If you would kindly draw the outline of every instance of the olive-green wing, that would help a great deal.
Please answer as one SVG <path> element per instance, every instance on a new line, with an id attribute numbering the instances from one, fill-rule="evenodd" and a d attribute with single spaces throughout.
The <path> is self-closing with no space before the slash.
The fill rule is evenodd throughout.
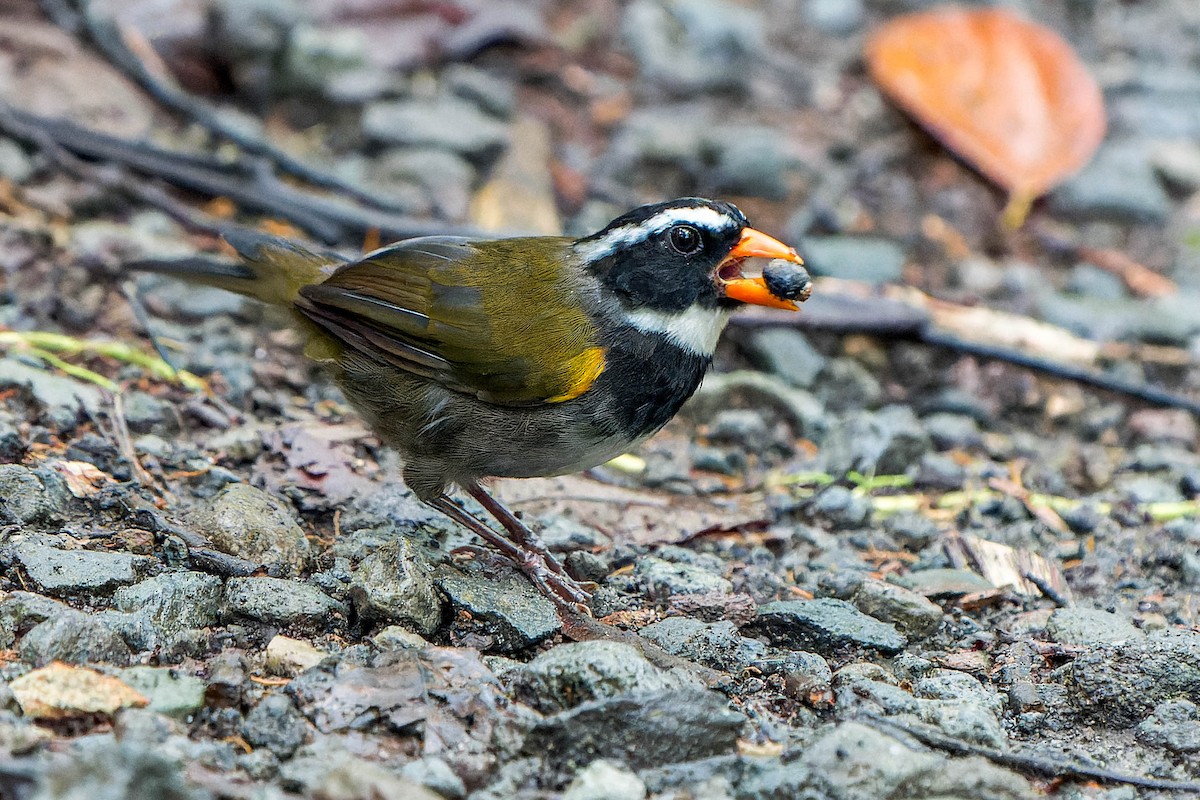
<path id="1" fill-rule="evenodd" d="M 517 405 L 564 401 L 584 392 L 604 368 L 603 350 L 598 346 L 592 322 L 576 298 L 577 290 L 565 270 L 570 239 L 507 239 L 482 242 L 458 237 L 426 237 L 405 241 L 367 255 L 362 260 L 340 267 L 326 281 L 300 289 L 297 308 L 344 344 L 381 361 L 493 403 Z"/>

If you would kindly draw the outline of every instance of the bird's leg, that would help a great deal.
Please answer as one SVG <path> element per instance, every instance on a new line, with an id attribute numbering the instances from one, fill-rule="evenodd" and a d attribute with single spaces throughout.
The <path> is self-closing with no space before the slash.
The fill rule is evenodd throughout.
<path id="1" fill-rule="evenodd" d="M 525 573 L 538 589 L 553 599 L 571 604 L 585 604 L 591 597 L 569 576 L 550 570 L 544 558 L 537 552 L 515 543 L 462 508 L 444 494 L 428 502 L 433 507 L 474 533 L 516 564 Z"/>
<path id="2" fill-rule="evenodd" d="M 535 533 L 501 503 L 489 494 L 477 482 L 461 487 L 486 509 L 508 532 L 513 541 L 519 546 L 539 554 L 552 571 L 569 578 L 562 567 Z"/>

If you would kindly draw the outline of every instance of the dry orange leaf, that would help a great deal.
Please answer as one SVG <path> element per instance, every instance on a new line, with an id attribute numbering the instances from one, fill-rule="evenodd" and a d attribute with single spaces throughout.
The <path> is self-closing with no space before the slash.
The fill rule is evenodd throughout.
<path id="1" fill-rule="evenodd" d="M 953 151 L 1010 193 L 1004 220 L 1015 228 L 1023 221 L 1033 200 L 1084 166 L 1090 160 L 1105 135 L 1106 121 L 1101 89 L 1067 42 L 1049 29 L 1001 9 L 972 9 L 945 8 L 897 18 L 876 32 L 867 44 L 866 55 L 872 77 L 890 97 Z"/>

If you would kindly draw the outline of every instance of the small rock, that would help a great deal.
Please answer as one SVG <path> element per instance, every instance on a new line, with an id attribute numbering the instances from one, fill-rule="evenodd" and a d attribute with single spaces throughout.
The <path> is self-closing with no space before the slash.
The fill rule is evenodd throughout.
<path id="1" fill-rule="evenodd" d="M 508 140 L 507 128 L 503 123 L 484 113 L 475 105 L 454 97 L 443 97 L 432 100 L 408 100 L 380 101 L 368 105 L 363 115 L 362 126 L 364 135 L 377 142 L 414 147 L 431 147 L 451 151 L 476 161 L 491 159 L 504 148 Z"/>
<path id="2" fill-rule="evenodd" d="M 646 795 L 646 786 L 638 775 L 622 764 L 600 759 L 593 762 L 578 773 L 562 795 L 562 800 L 643 800 Z"/>
<path id="3" fill-rule="evenodd" d="M 42 404 L 50 417 L 64 428 L 73 427 L 81 408 L 90 415 L 100 414 L 105 406 L 102 390 L 95 385 L 48 372 L 11 357 L 0 358 L 0 386 L 19 386 L 28 389 L 35 400 Z"/>
<path id="4" fill-rule="evenodd" d="M 1200 697 L 1200 634 L 1165 630 L 1153 634 L 1115 644 L 1096 646 L 1077 656 L 1065 669 L 1066 684 L 1075 694 L 1079 705 L 1112 726 L 1129 726 L 1139 723 L 1161 702 L 1182 697 Z"/>
<path id="5" fill-rule="evenodd" d="M 26 717 L 49 720 L 59 720 L 94 714 L 112 715 L 121 708 L 146 706 L 149 700 L 118 679 L 89 669 L 56 663 L 34 670 L 12 681 L 10 687 Z"/>
<path id="6" fill-rule="evenodd" d="M 408 538 L 400 538 L 381 547 L 361 562 L 353 572 L 349 590 L 351 599 L 361 616 L 370 620 L 380 620 L 412 626 L 422 633 L 430 634 L 440 625 L 442 616 L 442 602 L 435 589 L 427 560 Z"/>
<path id="7" fill-rule="evenodd" d="M 406 800 L 445 800 L 432 791 L 406 778 L 397 775 L 377 763 L 347 755 L 344 762 L 330 770 L 326 759 L 319 772 L 320 777 L 311 788 L 308 795 L 316 800 L 361 800 L 365 798 L 394 798 Z"/>
<path id="8" fill-rule="evenodd" d="M 371 637 L 372 643 L 382 651 L 399 650 L 420 650 L 430 646 L 430 642 L 417 633 L 399 626 L 387 626 Z M 503 658 L 499 656 L 495 658 Z"/>
<path id="9" fill-rule="evenodd" d="M 932 568 L 923 570 L 915 570 L 897 579 L 897 583 L 927 597 L 951 597 L 983 591 L 989 591 L 995 588 L 991 583 L 977 573 L 964 569 L 940 568 Z"/>
<path id="10" fill-rule="evenodd" d="M 936 632 L 941 624 L 943 615 L 942 609 L 920 594 L 888 582 L 868 578 L 863 581 L 850 600 L 862 612 L 882 621 L 894 624 L 906 637 L 923 638 Z"/>
<path id="11" fill-rule="evenodd" d="M 286 695 L 272 694 L 263 698 L 247 715 L 242 727 L 242 735 L 252 746 L 269 748 L 279 759 L 289 759 L 308 736 L 308 727 L 303 717 Z"/>
<path id="12" fill-rule="evenodd" d="M 732 592 L 732 582 L 698 566 L 689 564 L 673 563 L 657 557 L 649 556 L 638 559 L 633 574 L 635 580 L 649 596 L 664 600 L 674 595 L 717 593 L 728 594 Z"/>
<path id="13" fill-rule="evenodd" d="M 34 169 L 33 161 L 23 148 L 10 138 L 0 136 L 0 177 L 5 179 L 16 185 L 22 184 L 32 176 Z"/>
<path id="14" fill-rule="evenodd" d="M 618 642 L 598 640 L 568 643 L 557 646 L 515 669 L 508 677 L 514 695 L 545 713 L 566 710 L 584 702 L 614 697 L 634 691 L 656 691 L 678 688 L 686 683 L 682 678 L 662 670 L 652 664 L 633 646 Z"/>
<path id="15" fill-rule="evenodd" d="M 168 403 L 144 392 L 133 391 L 124 394 L 124 405 L 123 409 L 126 422 L 131 430 L 137 433 L 145 433 L 172 418 L 171 407 Z"/>
<path id="16" fill-rule="evenodd" d="M 1122 280 L 1119 276 L 1089 264 L 1083 263 L 1073 267 L 1068 277 L 1067 289 L 1073 293 L 1106 301 L 1118 301 L 1128 298 L 1129 294 Z"/>
<path id="17" fill-rule="evenodd" d="M 294 639 L 276 634 L 268 643 L 264 652 L 267 668 L 272 674 L 284 677 L 293 677 L 321 663 L 328 654 L 306 641 Z"/>
<path id="18" fill-rule="evenodd" d="M 1035 795 L 1028 783 L 1017 774 L 994 765 L 980 757 L 950 759 L 933 751 L 912 749 L 899 739 L 889 736 L 861 723 L 847 722 L 837 726 L 805 747 L 799 762 L 809 770 L 814 796 L 837 798 L 930 797 L 971 797 L 992 800 L 1031 800 Z"/>
<path id="19" fill-rule="evenodd" d="M 78 550 L 62 550 L 40 544 L 32 539 L 25 539 L 14 547 L 15 558 L 28 577 L 45 593 L 57 596 L 69 596 L 101 592 L 117 586 L 134 583 L 153 562 L 150 558 L 120 552 L 113 552 Z"/>
<path id="20" fill-rule="evenodd" d="M 760 12 L 719 0 L 638 0 L 626 8 L 620 28 L 638 65 L 642 78 L 682 94 L 691 94 L 747 86 L 759 54 L 765 49 L 764 22 Z"/>
<path id="21" fill-rule="evenodd" d="M 456 610 L 466 611 L 470 619 L 468 631 L 490 637 L 492 648 L 500 652 L 512 652 L 526 648 L 545 640 L 561 630 L 561 624 L 552 603 L 536 591 L 524 578 L 513 576 L 501 579 L 478 577 L 446 570 L 439 573 L 435 580 Z M 463 622 L 455 619 L 456 626 Z"/>
<path id="22" fill-rule="evenodd" d="M 617 759 L 635 769 L 696 760 L 733 752 L 745 718 L 729 708 L 728 701 L 718 693 L 703 688 L 649 692 L 636 692 L 586 702 L 538 721 L 524 743 L 524 752 L 541 756 L 560 769 L 591 762 L 600 758 Z"/>
<path id="23" fill-rule="evenodd" d="M 121 680 L 149 699 L 148 709 L 175 718 L 186 719 L 203 707 L 205 700 L 206 683 L 200 679 L 174 669 L 144 666 L 133 666 L 120 671 Z"/>
<path id="24" fill-rule="evenodd" d="M 106 663 L 124 666 L 130 663 L 133 653 L 120 633 L 97 617 L 72 611 L 47 619 L 29 630 L 21 640 L 20 650 L 22 659 L 37 666 L 44 666 L 56 662 L 72 664 Z"/>
<path id="25" fill-rule="evenodd" d="M 334 614 L 345 614 L 347 609 L 343 605 L 311 585 L 300 581 L 267 577 L 237 577 L 229 579 L 226 585 L 225 598 L 232 611 L 255 620 L 280 625 L 319 626 Z"/>
<path id="26" fill-rule="evenodd" d="M 807 0 L 804 6 L 804 19 L 815 28 L 830 35 L 843 36 L 853 33 L 862 26 L 865 16 L 865 10 L 863 0 Z"/>
<path id="27" fill-rule="evenodd" d="M 282 568 L 285 575 L 295 575 L 301 571 L 309 558 L 310 548 L 303 532 L 296 522 L 291 508 L 276 498 L 250 485 L 238 483 L 227 486 L 214 500 L 210 513 L 201 515 L 200 521 L 213 545 L 222 551 L 257 564 L 276 565 Z"/>
<path id="28" fill-rule="evenodd" d="M 872 508 L 868 499 L 854 493 L 848 486 L 833 485 L 826 488 L 815 497 L 812 503 L 806 510 L 811 516 L 826 521 L 833 530 L 850 530 L 862 527 L 870 516 Z"/>
<path id="29" fill-rule="evenodd" d="M 516 96 L 514 84 L 511 80 L 494 75 L 476 67 L 460 63 L 453 63 L 446 66 L 441 72 L 440 78 L 442 83 L 450 93 L 475 104 L 493 116 L 503 119 L 510 118 L 516 107 Z"/>
<path id="30" fill-rule="evenodd" d="M 144 612 L 164 633 L 175 634 L 183 630 L 210 627 L 219 623 L 223 604 L 223 587 L 220 580 L 214 576 L 199 572 L 167 572 L 118 590 L 113 597 L 119 610 L 126 612 Z"/>
<path id="31" fill-rule="evenodd" d="M 1116 614 L 1096 609 L 1078 608 L 1059 608 L 1052 613 L 1047 623 L 1046 630 L 1051 640 L 1064 644 L 1090 647 L 1101 644 L 1118 644 L 1127 640 L 1143 638 L 1145 634 L 1126 619 Z"/>
<path id="32" fill-rule="evenodd" d="M 412 184 L 419 187 L 428 199 L 429 204 L 447 219 L 464 219 L 468 211 L 473 185 L 476 179 L 476 170 L 464 157 L 442 149 L 401 147 L 388 150 L 370 162 L 369 181 L 388 189 L 394 188 L 395 184 Z"/>
<path id="33" fill-rule="evenodd" d="M 59 500 L 47 486 L 38 473 L 23 466 L 14 464 L 2 464 L 0 468 L 0 519 L 6 522 L 21 525 L 48 522 L 55 518 L 60 507 Z"/>
<path id="34" fill-rule="evenodd" d="M 906 406 L 889 406 L 876 412 L 861 411 L 848 414 L 833 423 L 821 444 L 821 453 L 828 471 L 839 474 L 852 470 L 865 474 L 894 475 L 903 474 L 931 449 L 931 440 L 911 409 Z"/>
<path id="35" fill-rule="evenodd" d="M 1136 734 L 1138 741 L 1149 746 L 1165 747 L 1175 753 L 1191 753 L 1200 752 L 1200 711 L 1194 703 L 1186 699 L 1165 700 L 1156 706 L 1151 715 L 1137 725 Z"/>
<path id="36" fill-rule="evenodd" d="M 839 357 L 829 361 L 815 380 L 813 391 L 816 397 L 831 411 L 839 412 L 876 406 L 883 397 L 883 389 L 878 379 L 865 367 L 853 358 Z"/>
<path id="37" fill-rule="evenodd" d="M 1157 179 L 1149 159 L 1152 146 L 1145 141 L 1127 140 L 1105 143 L 1087 167 L 1053 192 L 1050 197 L 1051 205 L 1058 213 L 1079 219 L 1105 219 L 1117 222 L 1163 222 L 1171 212 L 1171 202 Z"/>
<path id="38" fill-rule="evenodd" d="M 893 626 L 862 613 L 847 602 L 830 598 L 822 598 L 809 601 L 777 601 L 760 606 L 757 619 L 748 626 L 757 635 L 764 635 L 773 643 L 781 646 L 812 651 L 822 654 L 833 654 L 848 648 L 859 647 L 874 649 L 886 654 L 899 652 L 906 645 L 906 639 Z"/>
<path id="39" fill-rule="evenodd" d="M 707 174 L 715 194 L 733 194 L 782 200 L 787 196 L 789 189 L 789 172 L 798 164 L 789 153 L 787 140 L 777 131 L 770 128 L 742 125 L 734 127 L 718 126 L 711 131 L 709 141 L 715 162 Z"/>
<path id="40" fill-rule="evenodd" d="M 903 268 L 906 258 L 904 250 L 892 240 L 875 237 L 850 236 L 808 236 L 796 247 L 804 256 L 806 268 L 814 275 L 829 276 L 866 282 L 872 284 L 900 283 L 903 276 Z"/>
<path id="41" fill-rule="evenodd" d="M 457 775 L 446 761 L 435 756 L 426 756 L 404 765 L 399 772 L 402 776 L 430 790 L 446 800 L 463 800 L 467 794 L 466 787 L 462 778 Z"/>
<path id="42" fill-rule="evenodd" d="M 789 328 L 779 327 L 768 327 L 752 332 L 747 345 L 748 355 L 757 367 L 778 377 L 793 386 L 805 389 L 812 387 L 817 376 L 829 360 L 814 348 L 803 333 Z"/>
<path id="43" fill-rule="evenodd" d="M 939 450 L 980 448 L 984 442 L 978 424 L 974 418 L 965 415 L 945 413 L 934 413 L 922 419 L 921 422 L 934 446 Z"/>
<path id="44" fill-rule="evenodd" d="M 1182 139 L 1159 142 L 1150 151 L 1150 161 L 1153 168 L 1165 181 L 1184 192 L 1190 193 L 1200 190 L 1200 146 L 1195 141 Z"/>
<path id="45" fill-rule="evenodd" d="M 707 438 L 714 442 L 733 444 L 755 452 L 763 452 L 770 443 L 770 434 L 766 421 L 761 412 L 749 409 L 729 409 L 716 414 L 708 425 Z"/>
<path id="46" fill-rule="evenodd" d="M 768 648 L 759 641 L 739 635 L 733 623 L 727 621 L 707 623 L 689 617 L 675 616 L 642 628 L 638 634 L 657 644 L 669 653 L 727 672 L 736 673 L 749 666 L 757 665 L 768 656 Z"/>

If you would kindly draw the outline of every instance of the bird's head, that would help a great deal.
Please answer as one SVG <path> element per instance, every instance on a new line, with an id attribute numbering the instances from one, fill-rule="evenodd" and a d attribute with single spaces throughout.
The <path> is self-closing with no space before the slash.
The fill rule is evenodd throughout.
<path id="1" fill-rule="evenodd" d="M 745 215 L 732 204 L 700 198 L 685 198 L 639 207 L 615 219 L 601 231 L 573 243 L 585 266 L 614 294 L 628 323 L 642 331 L 663 333 L 678 346 L 710 357 L 732 310 L 745 303 L 796 310 L 794 301 L 773 295 L 762 275 L 742 271 L 747 258 L 782 259 L 795 264 L 803 264 L 794 249 L 751 227 Z"/>

